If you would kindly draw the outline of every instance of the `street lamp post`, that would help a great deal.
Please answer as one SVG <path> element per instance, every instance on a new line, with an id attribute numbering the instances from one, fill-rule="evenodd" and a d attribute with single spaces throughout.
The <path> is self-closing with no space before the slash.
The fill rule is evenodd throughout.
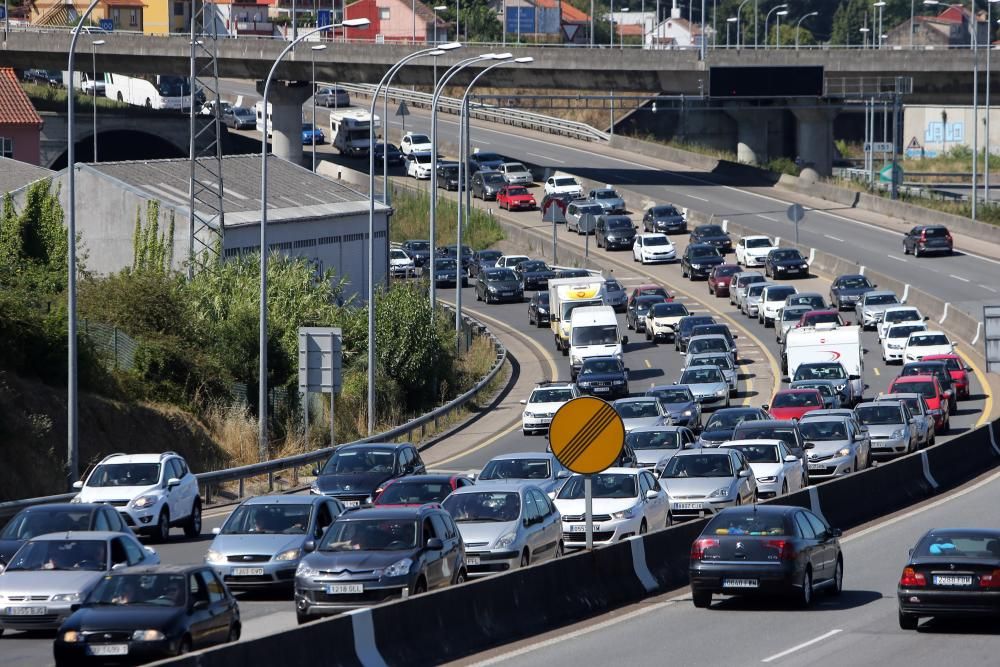
<path id="1" fill-rule="evenodd" d="M 318 126 L 316 120 L 316 99 L 315 101 L 316 92 L 315 53 L 327 49 L 326 45 L 322 44 L 318 45 L 312 45 L 311 50 L 312 84 L 312 112 L 311 116 L 312 128 L 312 171 L 316 172 L 316 131 Z M 336 90 L 334 94 L 336 99 Z"/>
<path id="2" fill-rule="evenodd" d="M 75 214 L 75 169 L 74 102 L 73 85 L 75 50 L 80 30 L 100 0 L 92 0 L 72 32 L 68 58 L 68 71 L 70 87 L 67 97 L 67 160 L 68 182 L 68 204 L 69 212 L 67 230 L 68 249 L 67 254 L 68 283 L 67 288 L 68 330 L 68 339 L 67 432 L 67 477 L 70 484 L 75 483 L 78 472 L 78 371 L 76 289 L 76 237 Z"/>
<path id="3" fill-rule="evenodd" d="M 798 21 L 796 25 L 796 38 L 795 47 L 797 51 L 799 47 L 800 29 L 802 22 L 807 18 L 819 15 L 818 14 L 818 10 L 810 13 L 803 15 Z"/>
<path id="4" fill-rule="evenodd" d="M 882 49 L 882 36 L 883 14 L 884 8 L 887 4 L 884 0 L 880 0 L 872 5 L 878 9 L 878 24 L 877 28 L 878 42 L 878 48 Z"/>
<path id="5" fill-rule="evenodd" d="M 986 72 L 986 87 L 985 94 L 986 102 L 985 123 L 984 188 L 984 200 L 988 203 L 990 199 L 990 122 L 991 105 L 990 92 L 991 60 L 992 41 L 990 33 L 992 29 L 992 4 L 1000 0 L 988 0 L 987 5 L 988 14 L 987 29 Z"/>
<path id="6" fill-rule="evenodd" d="M 374 150 L 369 149 L 369 165 L 368 272 L 367 297 L 368 301 L 368 369 L 367 398 L 368 404 L 367 427 L 369 436 L 374 433 L 376 409 L 375 384 L 375 310 L 374 265 L 374 243 L 375 177 Z M 390 67 L 373 92 L 369 118 L 374 119 L 375 110 L 380 90 L 386 86 L 398 70 L 410 61 L 425 56 L 436 56 L 460 47 L 460 43 L 446 43 L 437 48 L 427 48 L 408 55 Z M 373 121 L 369 126 L 369 146 L 373 147 L 375 143 L 375 130 Z M 432 244 L 430 256 L 433 261 L 434 249 Z"/>
<path id="7" fill-rule="evenodd" d="M 863 49 L 866 49 L 868 43 L 867 38 L 867 34 L 870 29 L 866 27 L 863 27 L 859 29 L 863 36 Z"/>
<path id="8" fill-rule="evenodd" d="M 448 9 L 445 5 L 436 5 L 433 7 L 434 15 L 434 42 L 435 46 L 439 44 L 438 31 L 438 12 Z M 433 76 L 434 84 L 436 87 L 437 81 L 437 60 L 435 59 L 433 67 Z"/>
<path id="9" fill-rule="evenodd" d="M 915 17 L 915 0 L 911 0 L 911 10 L 909 28 L 909 45 L 912 50 L 914 43 L 914 29 L 915 25 L 914 21 Z"/>
<path id="10" fill-rule="evenodd" d="M 467 87 L 460 104 L 459 135 L 459 149 L 458 202 L 456 244 L 458 256 L 458 265 L 457 274 L 461 272 L 463 214 L 463 186 L 468 189 L 468 156 L 471 152 L 470 129 L 468 125 L 469 107 L 469 95 L 472 89 L 481 77 L 491 70 L 499 67 L 514 64 L 524 64 L 533 62 L 533 57 L 523 57 L 512 60 L 502 60 L 485 67 L 477 74 L 473 78 Z M 456 339 L 459 345 L 462 325 L 462 299 L 461 278 L 458 276 L 456 284 L 456 312 L 455 319 Z M 471 207 L 467 210 L 465 220 L 471 219 Z"/>
<path id="11" fill-rule="evenodd" d="M 780 49 L 780 20 L 781 16 L 788 16 L 788 10 L 783 10 L 776 13 L 776 30 L 775 47 Z"/>
<path id="12" fill-rule="evenodd" d="M 96 64 L 96 47 L 104 45 L 106 40 L 95 40 L 92 44 L 92 71 L 91 75 L 92 89 L 92 99 L 93 125 L 92 129 L 93 139 L 93 162 L 96 163 L 98 159 L 97 122 L 97 105 L 96 101 L 97 97 Z M 72 87 L 72 80 L 69 85 Z"/>
<path id="13" fill-rule="evenodd" d="M 738 50 L 742 44 L 741 27 L 741 13 L 743 6 L 751 0 L 743 0 L 738 7 L 736 18 L 736 29 L 737 33 L 736 40 L 736 46 Z"/>
<path id="14" fill-rule="evenodd" d="M 268 101 L 272 79 L 284 56 L 301 41 L 317 33 L 339 27 L 366 27 L 370 21 L 366 18 L 344 20 L 340 23 L 313 28 L 303 33 L 285 47 L 274 62 L 264 83 L 262 101 L 265 119 L 261 140 L 261 166 L 260 257 L 259 329 L 258 410 L 259 427 L 258 437 L 259 455 L 262 461 L 266 458 L 267 450 L 268 413 L 267 396 L 267 353 L 268 331 L 267 284 L 268 245 L 267 240 L 267 156 L 268 150 L 267 133 L 269 124 L 267 120 Z"/>
<path id="15" fill-rule="evenodd" d="M 437 109 L 440 96 L 448 82 L 462 69 L 472 64 L 488 60 L 506 60 L 511 58 L 511 54 L 507 53 L 500 54 L 489 53 L 471 57 L 461 60 L 446 71 L 435 88 L 431 103 L 430 136 L 432 146 L 430 184 L 430 213 L 429 217 L 430 251 L 429 269 L 430 273 L 429 290 L 432 317 L 436 306 L 436 282 L 434 278 L 436 267 L 436 259 L 435 244 L 436 240 L 437 160 L 438 151 L 437 138 Z M 460 247 L 457 260 L 460 270 L 462 257 Z"/>
<path id="16" fill-rule="evenodd" d="M 738 24 L 738 17 L 730 17 L 726 19 L 727 25 L 727 32 L 726 49 L 730 48 L 730 29 L 734 24 Z M 739 37 L 737 33 L 737 42 Z"/>
<path id="17" fill-rule="evenodd" d="M 610 0 L 609 25 L 609 47 L 613 48 L 614 36 L 614 0 Z"/>
<path id="18" fill-rule="evenodd" d="M 772 8 L 767 14 L 765 18 L 764 31 L 764 45 L 766 49 L 768 40 L 768 25 L 770 16 L 776 11 L 787 9 L 788 5 L 786 4 L 780 4 Z"/>

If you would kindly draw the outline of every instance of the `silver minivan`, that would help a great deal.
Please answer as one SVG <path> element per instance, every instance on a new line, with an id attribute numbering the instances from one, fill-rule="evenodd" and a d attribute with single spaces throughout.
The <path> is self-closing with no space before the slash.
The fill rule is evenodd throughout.
<path id="1" fill-rule="evenodd" d="M 566 217 L 567 231 L 575 231 L 578 235 L 589 234 L 593 234 L 596 228 L 596 221 L 598 216 L 604 213 L 603 207 L 599 204 L 591 200 L 571 201 L 567 208 Z"/>

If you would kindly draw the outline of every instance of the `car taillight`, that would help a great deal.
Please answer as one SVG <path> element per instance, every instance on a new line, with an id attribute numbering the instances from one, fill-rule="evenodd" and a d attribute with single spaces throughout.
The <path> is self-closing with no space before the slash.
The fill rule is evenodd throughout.
<path id="1" fill-rule="evenodd" d="M 714 547 L 718 547 L 720 543 L 719 539 L 707 538 L 701 538 L 696 540 L 692 545 L 690 553 L 690 560 L 701 560 L 704 556 L 706 550 Z"/>
<path id="2" fill-rule="evenodd" d="M 925 587 L 927 584 L 926 576 L 910 567 L 904 569 L 900 579 L 899 585 L 906 588 L 921 587 Z"/>
<path id="3" fill-rule="evenodd" d="M 778 553 L 779 560 L 795 560 L 795 553 L 793 545 L 789 540 L 766 540 L 764 543 L 765 548 L 776 549 Z"/>
<path id="4" fill-rule="evenodd" d="M 953 240 L 951 235 L 950 232 L 948 233 L 946 233 L 946 238 L 950 244 Z"/>
<path id="5" fill-rule="evenodd" d="M 926 232 L 922 230 L 920 238 L 920 242 L 922 243 L 926 242 Z"/>
<path id="6" fill-rule="evenodd" d="M 982 575 L 980 578 L 980 588 L 1000 589 L 1000 569 L 994 569 L 992 573 L 988 575 Z"/>

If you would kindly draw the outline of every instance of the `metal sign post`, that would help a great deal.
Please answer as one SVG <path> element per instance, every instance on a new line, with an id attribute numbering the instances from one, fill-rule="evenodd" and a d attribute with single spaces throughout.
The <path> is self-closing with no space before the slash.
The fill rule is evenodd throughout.
<path id="1" fill-rule="evenodd" d="M 795 234 L 795 242 L 797 246 L 799 243 L 799 226 L 805 214 L 804 208 L 800 205 L 796 203 L 789 206 L 786 212 L 788 219 L 794 224 Z"/>
<path id="2" fill-rule="evenodd" d="M 405 128 L 405 119 L 410 113 L 406 104 L 405 100 L 400 102 L 395 115 L 401 118 L 402 127 L 400 136 L 405 136 L 406 131 Z M 384 135 L 386 143 L 388 140 L 388 126 Z"/>
<path id="3" fill-rule="evenodd" d="M 342 332 L 340 328 L 328 327 L 299 327 L 299 389 L 303 396 L 303 410 L 305 433 L 308 437 L 309 416 L 308 411 L 308 397 L 310 392 L 330 392 L 330 431 L 331 445 L 335 443 L 334 414 L 334 397 L 341 389 L 342 345 Z"/>
<path id="4" fill-rule="evenodd" d="M 586 550 L 590 552 L 593 548 L 593 530 L 592 491 L 592 476 L 588 474 L 584 476 L 585 499 L 586 546 Z"/>

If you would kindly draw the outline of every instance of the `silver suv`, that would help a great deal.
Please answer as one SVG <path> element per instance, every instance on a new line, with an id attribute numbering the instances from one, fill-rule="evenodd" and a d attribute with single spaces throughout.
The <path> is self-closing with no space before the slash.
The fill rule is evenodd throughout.
<path id="1" fill-rule="evenodd" d="M 76 482 L 73 486 L 80 491 L 72 502 L 87 503 L 108 503 L 118 510 L 127 524 L 136 532 L 146 534 L 158 541 L 166 541 L 169 537 L 170 528 L 176 526 L 182 527 L 186 537 L 197 537 L 202 531 L 202 507 L 197 480 L 182 457 L 173 451 L 158 454 L 130 454 L 119 453 L 108 455 L 89 473 L 85 480 Z"/>

